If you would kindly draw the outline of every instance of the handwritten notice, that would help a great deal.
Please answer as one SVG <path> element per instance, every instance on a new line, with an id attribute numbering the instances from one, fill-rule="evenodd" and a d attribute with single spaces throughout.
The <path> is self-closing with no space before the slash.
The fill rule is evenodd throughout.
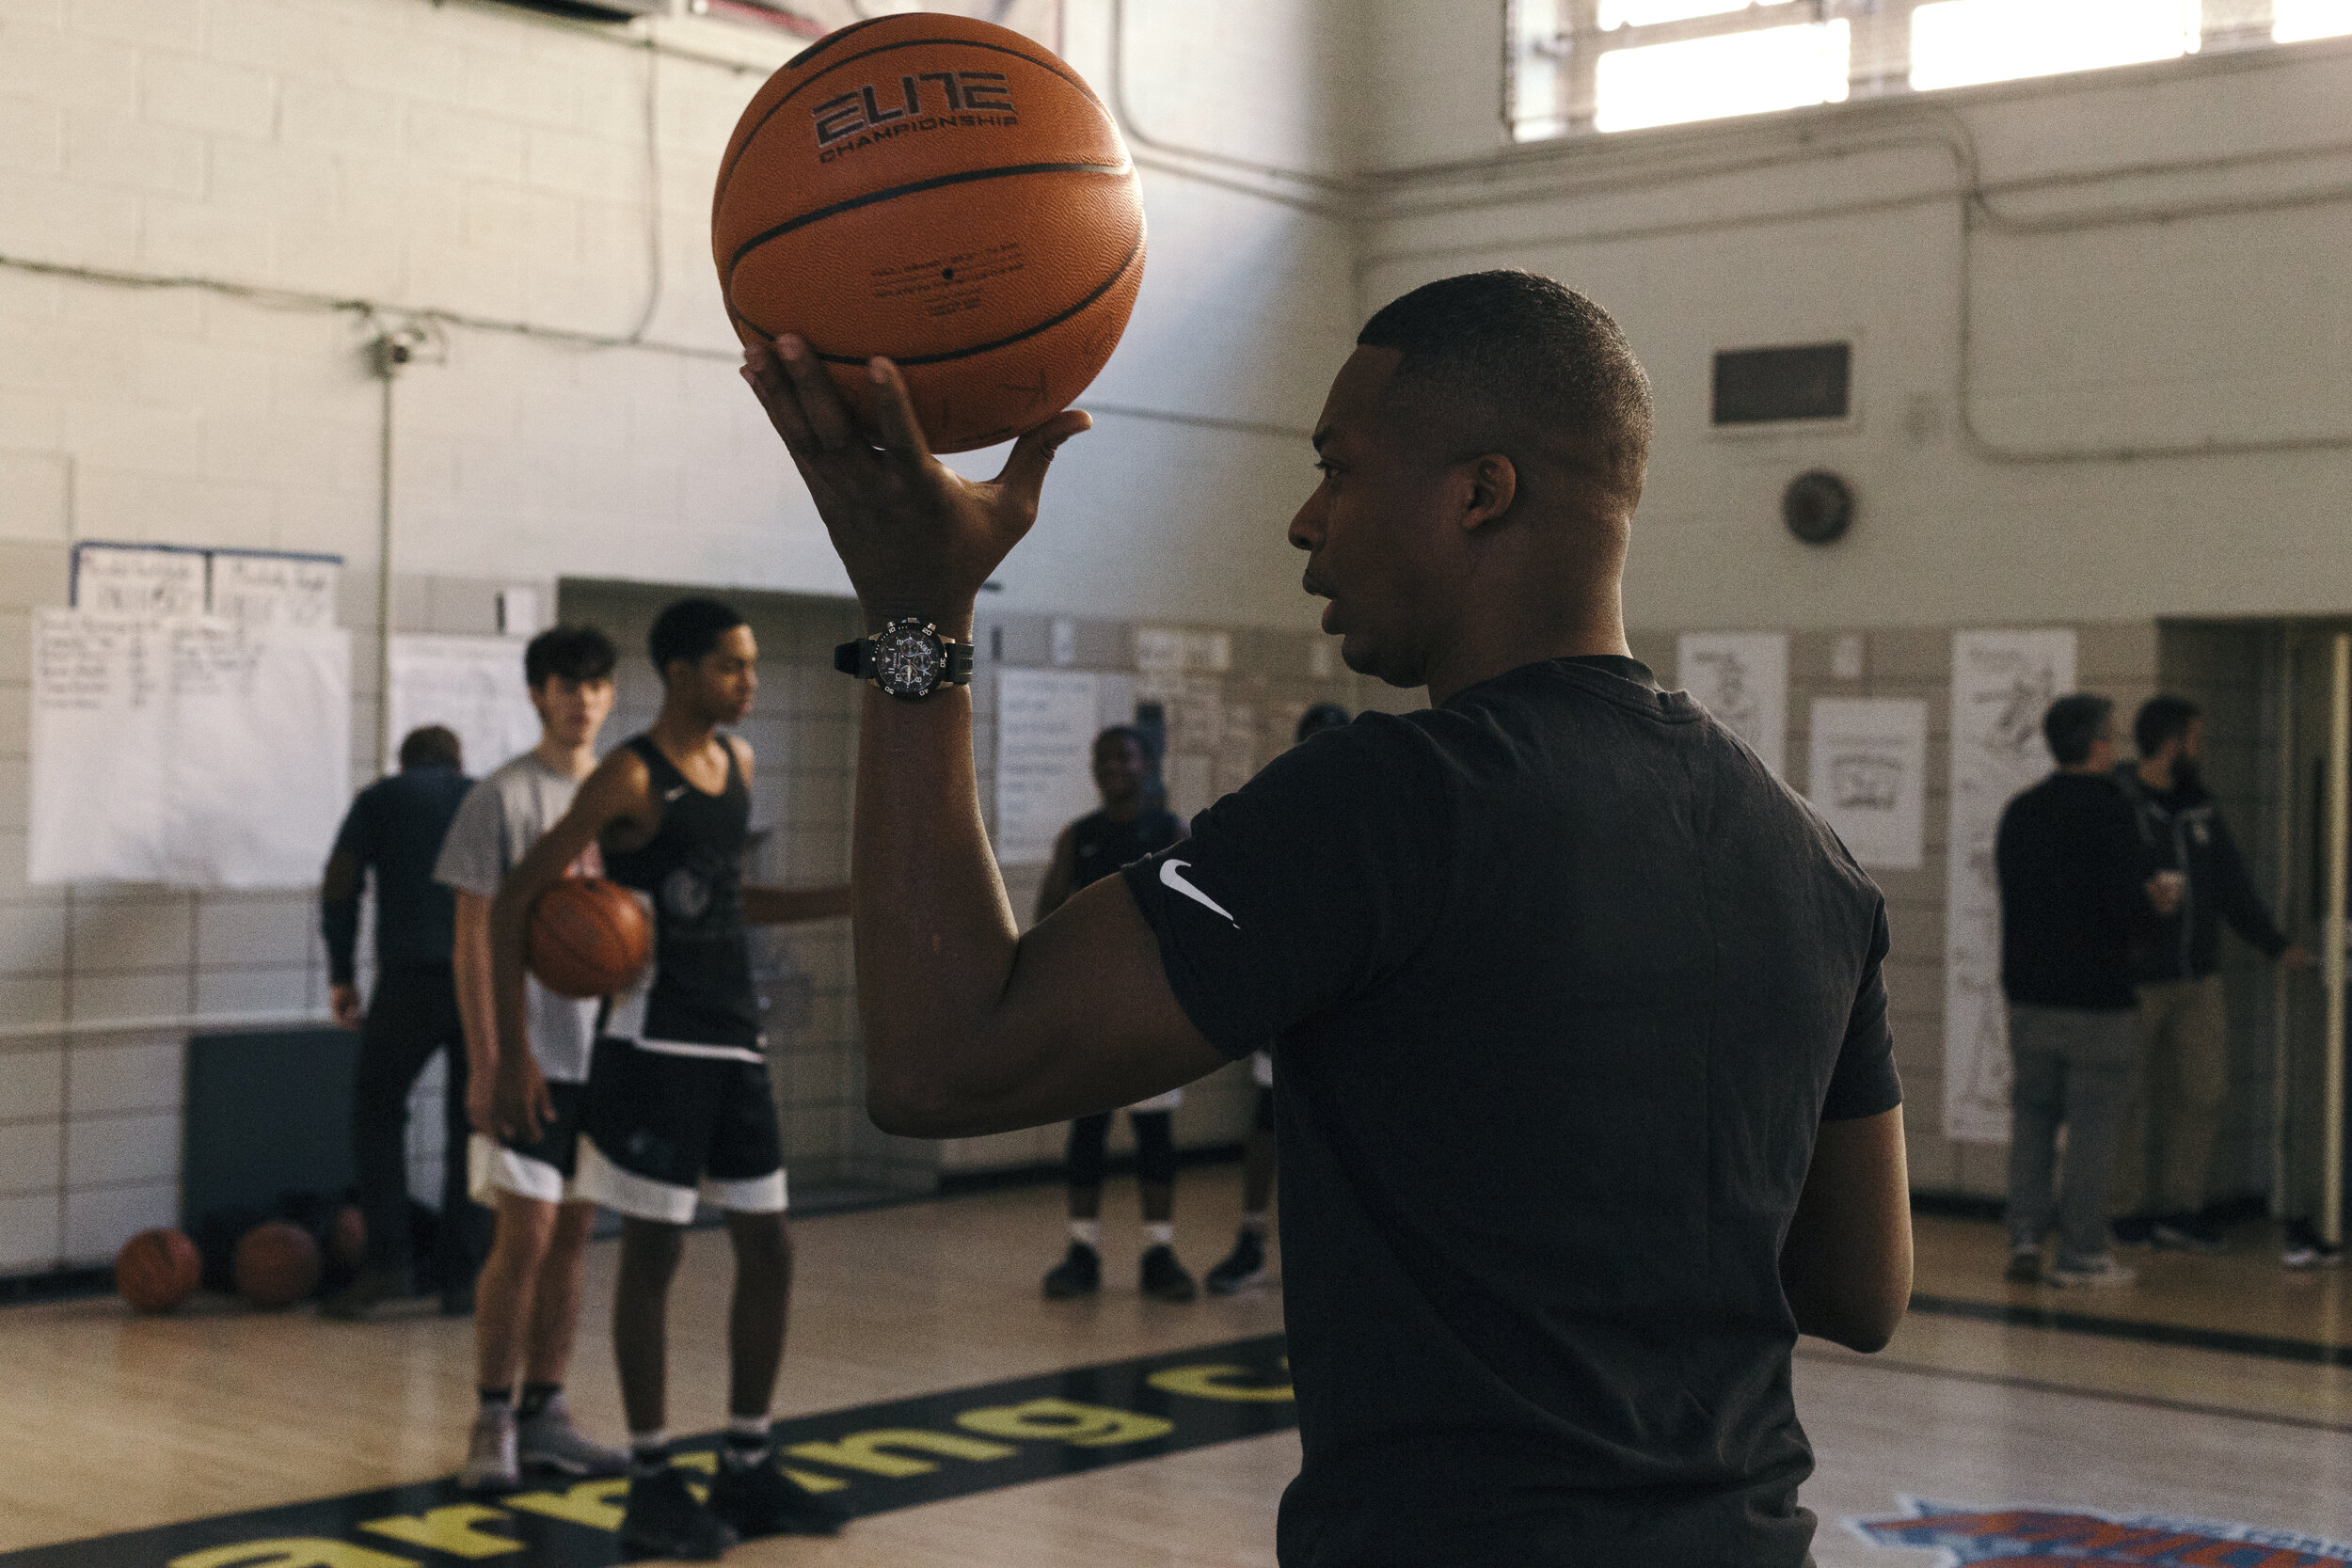
<path id="1" fill-rule="evenodd" d="M 1916 699 L 1820 699 L 1811 704 L 1809 797 L 1862 865 L 1874 868 L 1916 869 L 1923 864 L 1927 705 Z"/>
<path id="2" fill-rule="evenodd" d="M 1095 674 L 1071 671 L 1004 669 L 998 673 L 997 705 L 996 851 L 999 863 L 1007 865 L 1048 862 L 1060 830 L 1099 804 L 1090 768 L 1092 741 L 1099 730 L 1100 689 Z"/>

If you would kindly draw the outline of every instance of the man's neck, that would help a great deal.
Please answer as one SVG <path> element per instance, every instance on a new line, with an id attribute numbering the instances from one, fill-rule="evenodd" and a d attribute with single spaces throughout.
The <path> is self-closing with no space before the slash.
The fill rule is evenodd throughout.
<path id="1" fill-rule="evenodd" d="M 1116 823 L 1126 823 L 1137 820 L 1141 813 L 1143 802 L 1141 795 L 1137 795 L 1117 801 L 1104 800 L 1103 812 L 1105 818 Z"/>
<path id="2" fill-rule="evenodd" d="M 549 771 L 577 780 L 585 779 L 595 768 L 596 760 L 592 738 L 574 745 L 564 743 L 549 733 L 545 732 L 531 754 Z"/>
<path id="3" fill-rule="evenodd" d="M 2073 777 L 2106 777 L 2110 769 L 2098 764 L 2087 762 L 2074 765 L 2061 765 L 2056 769 L 2059 775 Z"/>
<path id="4" fill-rule="evenodd" d="M 1561 658 L 1600 656 L 1630 657 L 1630 650 L 1619 622 L 1528 636 L 1479 636 L 1433 661 L 1426 683 L 1431 705 L 1440 705 L 1464 689 L 1527 665 Z"/>
<path id="5" fill-rule="evenodd" d="M 2168 793 L 2175 787 L 2176 778 L 2172 761 L 2168 757 L 2142 761 L 2137 767 L 2137 775 L 2142 784 L 2153 790 Z"/>
<path id="6" fill-rule="evenodd" d="M 666 700 L 647 732 L 660 749 L 675 759 L 692 757 L 711 743 L 718 728 L 714 723 Z"/>

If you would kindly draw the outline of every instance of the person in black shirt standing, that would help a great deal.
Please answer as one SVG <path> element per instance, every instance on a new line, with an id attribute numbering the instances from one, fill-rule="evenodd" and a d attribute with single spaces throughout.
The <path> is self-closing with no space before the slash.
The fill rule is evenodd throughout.
<path id="1" fill-rule="evenodd" d="M 2058 770 L 2005 807 L 1996 834 L 1995 860 L 2002 911 L 2002 985 L 2009 1006 L 2012 1127 L 2008 1176 L 2009 1279 L 2019 1284 L 2042 1280 L 2042 1238 L 2056 1214 L 2060 1244 L 2045 1278 L 2060 1286 L 2127 1286 L 2137 1275 L 2112 1257 L 2106 1219 L 2106 1189 L 2139 1065 L 2138 1004 L 2133 984 L 2132 943 L 2152 916 L 2177 901 L 2177 885 L 2153 871 L 2124 798 L 2113 781 L 2112 704 L 2104 697 L 2076 693 L 2055 702 L 2042 726 Z M 2068 1129 L 2064 1183 L 2052 1202 L 2057 1134 L 2061 1123 Z"/>
<path id="2" fill-rule="evenodd" d="M 1092 746 L 1092 769 L 1104 806 L 1073 823 L 1058 837 L 1039 900 L 1036 919 L 1042 922 L 1079 890 L 1185 836 L 1185 824 L 1148 794 L 1154 773 L 1144 736 L 1130 726 L 1114 726 L 1099 734 Z M 1172 1122 L 1184 1092 L 1179 1088 L 1126 1107 L 1136 1143 L 1137 1177 L 1148 1244 L 1139 1260 L 1139 1288 L 1144 1294 L 1177 1304 L 1195 1300 L 1197 1284 L 1174 1253 L 1172 1216 L 1176 1166 Z M 1073 1119 L 1066 1150 L 1071 1243 L 1064 1259 L 1045 1275 L 1042 1291 L 1051 1300 L 1091 1294 L 1100 1288 L 1100 1211 L 1112 1113 L 1104 1112 Z"/>
<path id="3" fill-rule="evenodd" d="M 1024 936 L 1006 903 L 978 816 L 967 695 L 914 666 L 864 700 L 856 813 L 855 940 L 871 1114 L 888 1131 L 940 1137 L 1029 1126 L 1134 1101 L 1274 1043 L 1288 1337 L 1303 1455 L 1277 1528 L 1285 1568 L 1504 1561 L 1518 1568 L 1797 1568 L 1816 1528 L 1796 1496 L 1812 1458 L 1791 1395 L 1791 1351 L 1801 1330 L 1869 1351 L 1888 1340 L 1909 1297 L 1912 1241 L 1884 985 L 1884 901 L 1819 816 L 1728 731 L 1628 657 L 1619 590 L 1650 432 L 1647 382 L 1613 321 L 1581 294 L 1528 273 L 1489 272 L 1429 283 L 1375 314 L 1331 388 L 1312 440 L 1324 477 L 1287 529 L 1350 668 L 1430 695 L 1425 711 L 1370 716 L 1286 753 L 1195 819 L 1191 838 L 1088 888 Z M 1052 453 L 1088 421 L 1067 411 L 1022 437 L 996 481 L 966 482 L 931 458 L 895 366 L 869 364 L 871 426 L 856 425 L 806 342 L 751 345 L 744 372 L 809 484 L 879 640 L 928 624 L 961 641 L 980 586 L 1030 526 Z"/>
<path id="4" fill-rule="evenodd" d="M 411 1248 L 405 1147 L 409 1092 L 434 1053 L 443 1053 L 447 1071 L 442 1217 L 433 1250 L 444 1310 L 457 1316 L 470 1310 L 474 1275 L 487 1248 L 490 1215 L 469 1196 L 466 1055 L 453 967 L 455 915 L 452 894 L 433 879 L 440 846 L 472 782 L 464 775 L 458 736 L 436 724 L 417 729 L 401 741 L 398 772 L 360 790 L 343 821 L 322 879 L 322 928 L 329 958 L 330 1003 L 337 1024 L 362 1032 L 352 1109 L 353 1159 L 367 1238 L 367 1259 L 359 1274 L 323 1305 L 329 1316 L 362 1319 L 375 1304 L 407 1291 Z M 370 872 L 375 885 L 377 976 L 363 1020 L 355 965 L 360 892 Z"/>

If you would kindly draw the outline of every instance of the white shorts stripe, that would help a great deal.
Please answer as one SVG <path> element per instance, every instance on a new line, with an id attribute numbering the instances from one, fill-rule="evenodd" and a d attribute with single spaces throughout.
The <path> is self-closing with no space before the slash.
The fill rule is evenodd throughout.
<path id="1" fill-rule="evenodd" d="M 622 1169 L 603 1155 L 584 1132 L 580 1141 L 574 1194 L 632 1218 L 682 1226 L 692 1222 L 699 1197 L 723 1210 L 749 1213 L 784 1212 L 788 1205 L 787 1177 L 781 1168 L 765 1176 L 737 1180 L 704 1180 L 698 1189 L 670 1184 Z"/>
<path id="2" fill-rule="evenodd" d="M 556 1167 L 518 1152 L 476 1132 L 470 1136 L 468 1152 L 469 1196 L 477 1203 L 495 1208 L 495 1194 L 501 1191 L 550 1204 L 572 1200 L 578 1196 Z"/>

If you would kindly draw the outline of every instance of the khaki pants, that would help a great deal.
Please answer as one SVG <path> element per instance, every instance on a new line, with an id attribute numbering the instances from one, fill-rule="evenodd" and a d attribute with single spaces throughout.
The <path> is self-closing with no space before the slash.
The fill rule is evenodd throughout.
<path id="1" fill-rule="evenodd" d="M 2217 974 L 2191 980 L 2151 982 L 2138 986 L 2143 1088 L 2124 1127 L 2111 1195 L 2114 1212 L 2130 1214 L 2197 1213 L 2208 1206 L 2213 1161 L 2229 1097 L 2229 1027 L 2223 978 Z"/>

